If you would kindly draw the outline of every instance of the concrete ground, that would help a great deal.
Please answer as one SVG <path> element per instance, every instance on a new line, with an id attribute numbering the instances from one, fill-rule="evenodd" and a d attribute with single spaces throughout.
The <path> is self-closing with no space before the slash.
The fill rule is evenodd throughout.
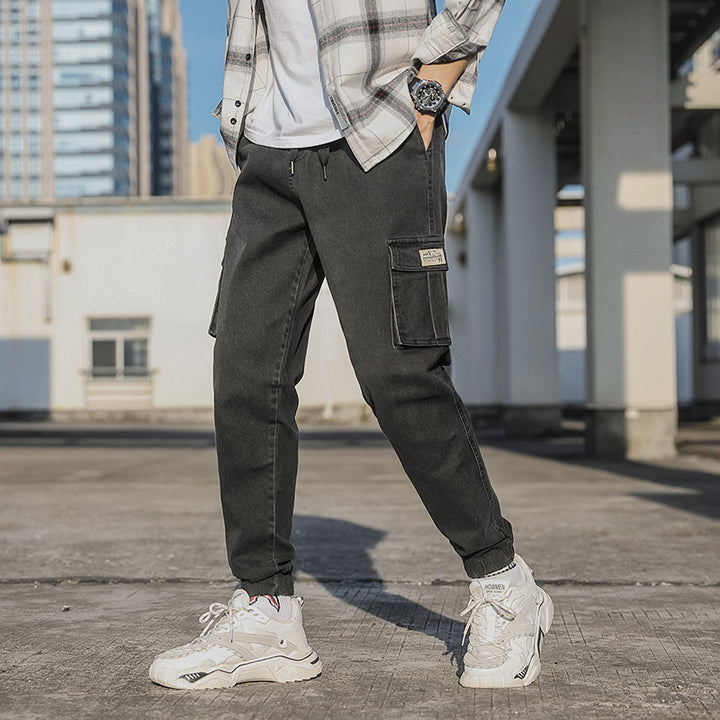
<path id="1" fill-rule="evenodd" d="M 463 690 L 457 681 L 463 624 L 459 615 L 468 598 L 461 567 L 447 543 L 433 528 L 386 441 L 374 431 L 313 430 L 303 433 L 295 531 L 298 553 L 297 592 L 305 596 L 306 633 L 325 664 L 321 678 L 296 685 L 254 683 L 220 691 L 174 692 L 149 683 L 146 669 L 155 653 L 192 639 L 200 629 L 196 619 L 212 601 L 226 601 L 233 586 L 225 561 L 212 435 L 207 429 L 118 428 L 7 424 L 0 426 L 0 719 L 57 719 L 202 718 L 206 720 L 265 718 L 320 719 L 582 718 L 720 718 L 720 692 L 717 668 L 720 657 L 720 456 L 707 451 L 712 442 L 702 433 L 683 446 L 690 453 L 666 463 L 594 462 L 583 458 L 581 439 L 574 436 L 530 442 L 510 441 L 488 432 L 480 440 L 506 516 L 514 523 L 518 547 L 556 603 L 556 619 L 546 640 L 541 678 L 526 690 Z"/>

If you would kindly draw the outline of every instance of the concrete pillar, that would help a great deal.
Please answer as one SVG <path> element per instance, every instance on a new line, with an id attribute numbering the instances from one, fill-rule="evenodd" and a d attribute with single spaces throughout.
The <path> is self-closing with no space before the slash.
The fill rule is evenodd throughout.
<path id="1" fill-rule="evenodd" d="M 715 308 L 717 307 L 718 285 L 717 281 L 718 269 L 716 249 L 720 234 L 720 224 L 714 218 L 695 225 L 691 233 L 694 301 L 694 317 L 693 342 L 694 370 L 693 420 L 709 420 L 720 415 L 720 367 L 717 361 Z"/>
<path id="2" fill-rule="evenodd" d="M 508 433 L 522 435 L 542 434 L 557 429 L 560 421 L 558 364 L 556 344 L 555 311 L 554 224 L 556 172 L 552 111 L 547 107 L 534 111 L 508 111 L 503 120 L 503 252 L 500 260 L 503 270 L 500 310 L 502 319 L 499 335 L 504 341 L 504 423 Z"/>
<path id="3" fill-rule="evenodd" d="M 581 76 L 586 220 L 588 363 L 588 449 L 593 454 L 648 459 L 670 456 L 675 453 L 676 401 L 673 283 L 670 271 L 672 226 L 672 180 L 669 151 L 670 135 L 668 48 L 668 0 L 583 0 Z"/>
<path id="4" fill-rule="evenodd" d="M 498 417 L 501 398 L 502 379 L 499 355 L 502 349 L 498 331 L 497 281 L 500 275 L 498 264 L 498 247 L 500 243 L 499 200 L 497 192 L 492 189 L 474 189 L 470 190 L 465 202 L 464 223 L 465 230 L 462 247 L 463 270 L 458 287 L 462 287 L 462 298 L 454 299 L 451 317 L 454 349 L 453 358 L 453 379 L 477 425 Z M 449 235 L 449 247 L 454 247 L 453 236 Z M 456 332 L 455 323 L 461 332 Z"/>
<path id="5" fill-rule="evenodd" d="M 467 306 L 467 274 L 466 237 L 464 231 L 450 221 L 445 234 L 445 247 L 448 264 L 447 278 L 450 332 L 452 340 L 452 359 L 450 371 L 455 387 L 463 398 L 468 398 L 472 385 L 467 381 L 471 377 L 470 346 L 470 327 L 471 315 Z"/>

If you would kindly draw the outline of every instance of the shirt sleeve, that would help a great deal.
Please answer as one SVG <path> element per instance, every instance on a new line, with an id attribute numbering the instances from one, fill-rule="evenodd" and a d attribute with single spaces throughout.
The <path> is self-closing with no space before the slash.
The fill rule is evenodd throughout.
<path id="1" fill-rule="evenodd" d="M 444 7 L 432 21 L 425 31 L 420 44 L 415 53 L 413 59 L 417 64 L 431 64 L 439 62 L 449 62 L 468 57 L 474 57 L 456 84 L 449 96 L 450 102 L 468 112 L 476 84 L 478 61 L 486 49 L 504 4 L 504 0 L 446 0 Z"/>

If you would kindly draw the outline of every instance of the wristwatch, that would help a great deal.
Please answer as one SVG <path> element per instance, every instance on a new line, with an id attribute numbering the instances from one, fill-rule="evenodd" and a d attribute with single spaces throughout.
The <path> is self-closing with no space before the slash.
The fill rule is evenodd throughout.
<path id="1" fill-rule="evenodd" d="M 410 94 L 416 109 L 421 113 L 425 113 L 440 114 L 445 110 L 449 102 L 447 97 L 443 90 L 442 85 L 437 81 L 415 77 L 409 83 Z"/>

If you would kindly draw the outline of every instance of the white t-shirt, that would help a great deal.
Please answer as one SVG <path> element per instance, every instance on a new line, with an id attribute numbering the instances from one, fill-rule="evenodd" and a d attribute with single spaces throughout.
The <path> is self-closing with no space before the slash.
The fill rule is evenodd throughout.
<path id="1" fill-rule="evenodd" d="M 266 89 L 253 113 L 247 119 L 244 131 L 249 140 L 257 144 L 281 148 L 311 147 L 338 140 L 342 135 L 328 102 L 321 77 L 317 33 L 308 0 L 263 0 L 270 50 L 270 75 Z"/>

